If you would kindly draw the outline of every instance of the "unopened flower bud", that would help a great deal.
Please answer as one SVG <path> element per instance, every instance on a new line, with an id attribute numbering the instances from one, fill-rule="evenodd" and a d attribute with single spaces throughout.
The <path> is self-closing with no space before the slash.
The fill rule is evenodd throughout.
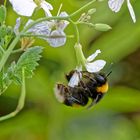
<path id="1" fill-rule="evenodd" d="M 29 48 L 31 45 L 32 47 L 32 44 L 36 41 L 31 37 L 23 37 L 21 40 L 21 47 L 23 50 Z"/>
<path id="2" fill-rule="evenodd" d="M 100 23 L 96 24 L 94 25 L 96 26 L 94 26 L 96 30 L 101 31 L 107 31 L 111 29 L 112 29 L 109 25 Z"/>
<path id="3" fill-rule="evenodd" d="M 91 16 L 88 16 L 86 17 L 87 21 L 91 19 Z"/>
<path id="4" fill-rule="evenodd" d="M 97 9 L 93 8 L 89 10 L 88 9 L 88 14 L 91 15 L 95 13 L 97 11 L 95 10 Z"/>

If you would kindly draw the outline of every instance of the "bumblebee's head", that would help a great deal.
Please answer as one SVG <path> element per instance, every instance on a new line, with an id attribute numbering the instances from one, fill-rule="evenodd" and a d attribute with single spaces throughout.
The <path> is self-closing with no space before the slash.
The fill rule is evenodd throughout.
<path id="1" fill-rule="evenodd" d="M 95 79 L 97 82 L 98 86 L 101 86 L 105 84 L 107 80 L 106 76 L 102 73 L 97 74 L 95 75 Z"/>
<path id="2" fill-rule="evenodd" d="M 105 75 L 106 74 L 100 73 L 94 73 L 94 78 L 96 82 L 96 87 L 95 85 L 96 89 L 95 87 L 95 93 L 94 91 L 92 97 L 91 95 L 92 100 L 91 104 L 87 107 L 89 109 L 94 105 L 100 101 L 104 95 L 104 92 L 105 94 L 108 90 L 108 84 L 107 79 Z"/>
<path id="3" fill-rule="evenodd" d="M 107 77 L 112 73 L 110 72 L 106 75 L 102 73 L 97 74 L 96 76 L 97 86 L 98 84 L 96 91 L 97 89 L 97 92 L 102 94 L 107 92 L 108 90 L 108 86 Z"/>

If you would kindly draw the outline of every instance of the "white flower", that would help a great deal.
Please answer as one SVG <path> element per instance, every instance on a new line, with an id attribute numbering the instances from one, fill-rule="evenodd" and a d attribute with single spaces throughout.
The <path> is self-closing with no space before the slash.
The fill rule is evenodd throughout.
<path id="1" fill-rule="evenodd" d="M 102 68 L 103 70 L 104 65 L 105 67 L 106 61 L 102 60 L 97 60 L 93 61 L 98 54 L 102 52 L 99 50 L 96 51 L 96 52 L 89 56 L 86 60 L 85 66 L 87 70 L 87 71 L 92 73 L 93 72 L 99 72 Z"/>
<path id="2" fill-rule="evenodd" d="M 119 12 L 119 11 L 121 8 L 125 0 L 109 0 L 108 3 L 110 9 L 115 12 Z M 126 0 L 127 2 L 127 6 L 130 13 L 132 19 L 135 24 L 136 20 L 136 19 L 134 11 L 132 6 L 130 2 L 130 0 Z"/>
<path id="3" fill-rule="evenodd" d="M 65 44 L 66 42 L 66 34 L 64 33 L 64 29 L 66 28 L 69 23 L 68 21 L 64 20 L 53 20 L 49 21 L 44 21 L 35 25 L 28 30 L 27 33 L 30 33 L 34 35 L 43 35 L 38 38 L 40 38 L 46 40 L 49 44 L 50 46 L 55 47 L 59 47 Z M 61 12 L 59 16 L 61 17 L 65 17 L 69 15 L 65 12 Z M 34 21 L 30 19 L 29 19 L 25 26 L 25 27 L 32 23 Z M 15 27 L 15 29 L 19 28 L 18 23 L 17 23 Z"/>
<path id="4" fill-rule="evenodd" d="M 38 7 L 38 5 L 32 0 L 9 0 L 12 5 L 15 12 L 20 15 L 25 16 L 32 16 L 33 13 L 36 7 Z M 39 3 L 39 7 L 41 7 L 45 12 L 47 16 L 52 16 L 50 12 L 50 10 L 54 10 L 53 9 L 52 5 L 45 1 L 45 0 L 41 0 L 37 3 Z"/>
<path id="5" fill-rule="evenodd" d="M 41 0 L 40 5 L 41 8 L 45 11 L 46 15 L 46 16 L 50 16 L 51 18 L 52 15 L 50 11 L 50 10 L 54 10 L 53 9 L 52 5 L 44 0 Z"/>
<path id="6" fill-rule="evenodd" d="M 67 26 L 69 23 L 68 21 L 64 20 L 53 20 L 49 22 L 48 23 L 49 27 L 52 29 L 50 35 L 52 38 L 46 38 L 46 39 L 51 46 L 56 47 L 63 46 L 66 42 L 66 35 L 64 31 L 64 30 Z M 61 12 L 59 16 L 60 17 L 66 17 L 69 15 L 65 12 Z"/>
<path id="7" fill-rule="evenodd" d="M 44 21 L 42 22 L 37 24 L 30 28 L 27 32 L 28 33 L 30 33 L 34 35 L 44 35 L 45 36 L 46 34 L 47 38 L 50 34 L 51 30 L 48 24 L 48 21 Z M 25 26 L 25 27 L 32 23 L 34 21 L 30 19 L 29 19 Z M 38 37 L 45 40 L 47 39 L 44 37 Z"/>
<path id="8" fill-rule="evenodd" d="M 101 51 L 100 50 L 96 50 L 96 52 L 89 56 L 86 60 L 84 64 L 85 67 L 88 72 L 93 73 L 99 72 L 104 67 L 106 63 L 106 61 L 102 60 L 97 60 L 93 61 L 100 52 L 101 54 Z M 77 67 L 70 80 L 68 84 L 68 86 L 73 87 L 78 86 L 79 82 L 82 77 L 81 70 L 82 72 L 82 67 Z"/>

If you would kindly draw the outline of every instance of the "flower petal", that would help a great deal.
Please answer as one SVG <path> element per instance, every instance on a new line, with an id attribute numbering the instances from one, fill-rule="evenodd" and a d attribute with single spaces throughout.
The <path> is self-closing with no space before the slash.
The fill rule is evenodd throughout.
<path id="1" fill-rule="evenodd" d="M 102 68 L 103 70 L 104 65 L 105 67 L 106 61 L 102 60 L 97 60 L 91 63 L 87 63 L 85 66 L 87 70 L 87 71 L 92 73 L 93 72 L 99 72 Z"/>
<path id="2" fill-rule="evenodd" d="M 56 24 L 58 24 L 57 27 L 59 30 L 64 30 L 67 26 L 69 23 L 69 22 L 65 20 L 61 20 Z M 60 17 L 67 17 L 69 15 L 65 12 L 61 12 L 59 16 Z"/>
<path id="3" fill-rule="evenodd" d="M 87 61 L 90 62 L 95 59 L 96 56 L 100 53 L 102 52 L 100 50 L 96 50 L 96 52 L 91 55 L 87 58 Z"/>
<path id="4" fill-rule="evenodd" d="M 132 19 L 135 24 L 136 20 L 136 19 L 134 11 L 132 6 L 130 2 L 130 0 L 127 0 L 127 5 Z"/>
<path id="5" fill-rule="evenodd" d="M 33 0 L 9 0 L 12 5 L 15 12 L 20 15 L 25 16 L 32 16 L 34 10 L 37 6 Z"/>
<path id="6" fill-rule="evenodd" d="M 124 2 L 124 0 L 109 0 L 108 3 L 110 9 L 115 12 L 118 12 L 122 6 L 122 5 Z"/>
<path id="7" fill-rule="evenodd" d="M 16 35 L 19 34 L 19 29 L 21 22 L 21 18 L 20 17 L 16 19 L 16 25 L 14 27 L 14 32 Z"/>
<path id="8" fill-rule="evenodd" d="M 50 45 L 50 46 L 55 47 L 59 47 L 64 45 L 66 41 L 66 37 L 64 36 L 66 36 L 64 32 L 63 31 L 55 30 L 53 31 L 52 31 L 50 35 L 52 38 L 47 38 L 47 40 Z M 54 36 L 54 37 L 53 38 L 53 36 Z"/>
<path id="9" fill-rule="evenodd" d="M 49 29 L 48 21 L 43 21 L 45 22 L 42 22 L 34 26 L 27 31 L 29 33 L 31 33 L 37 35 L 43 35 L 46 36 L 44 35 L 48 36 L 49 36 L 49 35 L 51 31 L 50 27 Z M 28 20 L 28 21 L 25 26 L 25 27 L 34 21 L 32 20 Z M 47 38 L 41 37 L 40 38 L 47 40 Z"/>
<path id="10" fill-rule="evenodd" d="M 47 14 L 45 15 L 51 17 L 52 15 L 50 11 L 51 10 L 53 10 L 53 8 L 51 4 L 43 0 L 40 4 L 41 5 L 41 9 L 42 7 L 45 12 Z"/>

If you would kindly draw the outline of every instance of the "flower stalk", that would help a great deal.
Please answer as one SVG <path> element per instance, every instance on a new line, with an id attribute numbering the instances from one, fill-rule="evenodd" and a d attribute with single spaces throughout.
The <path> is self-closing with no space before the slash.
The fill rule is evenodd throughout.
<path id="1" fill-rule="evenodd" d="M 16 37 L 10 45 L 9 47 L 5 52 L 0 62 L 0 71 L 2 71 L 2 69 L 6 62 L 8 58 L 12 52 L 14 48 L 18 42 L 20 38 L 20 35 L 16 36 Z"/>
<path id="2" fill-rule="evenodd" d="M 4 116 L 0 117 L 0 121 L 2 121 L 6 120 L 15 116 L 21 111 L 24 106 L 26 94 L 25 78 L 25 71 L 23 67 L 22 72 L 22 83 L 21 92 L 18 102 L 16 109 L 12 112 Z"/>
<path id="3" fill-rule="evenodd" d="M 84 66 L 86 62 L 86 59 L 85 58 L 82 50 L 82 46 L 78 43 L 76 43 L 74 47 L 75 48 L 76 56 L 78 62 L 78 66 L 84 65 L 82 66 Z"/>

